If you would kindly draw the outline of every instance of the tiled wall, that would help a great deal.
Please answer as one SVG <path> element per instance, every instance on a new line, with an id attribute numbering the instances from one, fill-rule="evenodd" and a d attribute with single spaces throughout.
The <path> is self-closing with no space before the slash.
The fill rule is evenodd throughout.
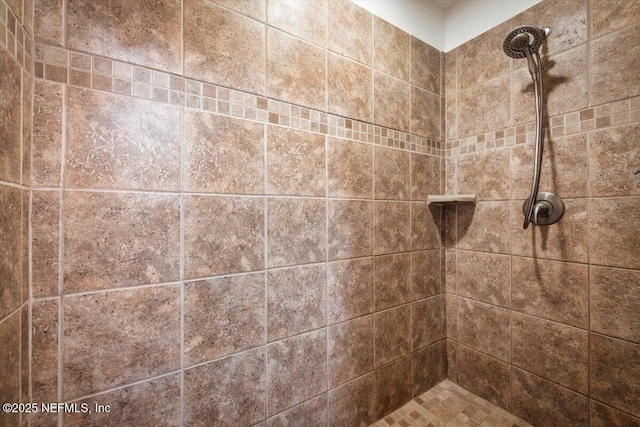
<path id="1" fill-rule="evenodd" d="M 446 193 L 476 193 L 479 200 L 475 207 L 458 207 L 445 213 L 448 376 L 473 391 L 537 425 L 614 426 L 640 425 L 640 184 L 638 177 L 640 160 L 640 47 L 633 43 L 640 31 L 640 2 L 635 0 L 547 0 L 488 32 L 446 54 Z M 567 211 L 560 224 L 522 229 L 522 203 L 528 195 L 533 166 L 534 114 L 533 88 L 525 60 L 511 60 L 502 52 L 502 41 L 511 28 L 526 24 L 552 26 L 553 32 L 543 46 L 547 107 L 545 156 L 540 191 L 552 191 L 564 199 Z"/>
<path id="2" fill-rule="evenodd" d="M 22 403 L 29 402 L 28 338 L 29 328 L 29 237 L 28 233 L 31 123 L 32 77 L 32 31 L 33 15 L 30 1 L 12 0 L 6 2 L 0 0 L 0 340 L 2 347 L 0 354 L 0 398 L 1 402 Z M 0 415 L 0 426 L 20 425 L 26 418 L 19 414 L 2 411 Z"/>
<path id="3" fill-rule="evenodd" d="M 35 415 L 30 425 L 305 425 L 358 425 L 374 421 L 440 381 L 446 374 L 445 309 L 440 209 L 426 207 L 427 194 L 441 193 L 443 54 L 347 1 L 87 1 L 37 1 L 35 9 L 34 127 L 32 187 L 32 258 L 33 320 L 31 391 L 33 401 L 94 401 L 113 406 L 109 415 Z"/>

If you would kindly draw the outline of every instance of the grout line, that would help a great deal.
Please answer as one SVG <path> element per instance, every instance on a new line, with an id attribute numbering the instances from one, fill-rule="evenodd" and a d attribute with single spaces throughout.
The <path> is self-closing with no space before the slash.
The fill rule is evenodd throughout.
<path id="1" fill-rule="evenodd" d="M 65 248 L 64 244 L 65 216 L 65 184 L 66 162 L 67 124 L 67 89 L 64 85 L 61 89 L 62 100 L 61 123 L 62 125 L 61 134 L 61 155 L 60 168 L 61 190 L 59 194 L 59 244 L 58 265 L 59 269 L 58 292 L 59 299 L 58 310 L 58 381 L 57 387 L 58 395 L 58 402 L 63 402 L 64 354 L 64 252 Z M 58 416 L 58 421 L 59 427 L 63 426 L 63 414 L 61 411 Z"/>
<path id="2" fill-rule="evenodd" d="M 270 373 L 268 367 L 268 349 L 269 341 L 268 337 L 269 323 L 269 313 L 268 300 L 269 296 L 268 259 L 269 255 L 268 250 L 269 241 L 268 236 L 268 198 L 264 196 L 263 201 L 264 243 L 263 247 L 264 291 L 264 347 L 265 391 L 264 411 L 263 418 L 267 420 L 268 414 L 269 395 Z M 263 190 L 266 192 L 268 185 L 268 179 L 269 175 L 268 166 L 268 125 L 264 123 L 263 128 Z"/>
<path id="3" fill-rule="evenodd" d="M 180 192 L 180 218 L 179 269 L 180 291 L 180 376 L 179 380 L 180 384 L 180 406 L 179 411 L 180 421 L 180 425 L 184 427 L 185 409 L 185 387 L 184 383 L 185 351 L 185 267 L 186 260 L 185 255 L 186 202 L 186 198 L 184 193 L 186 169 L 186 155 L 185 118 L 184 111 L 181 111 L 180 118 L 181 133 L 180 131 L 181 141 Z"/>

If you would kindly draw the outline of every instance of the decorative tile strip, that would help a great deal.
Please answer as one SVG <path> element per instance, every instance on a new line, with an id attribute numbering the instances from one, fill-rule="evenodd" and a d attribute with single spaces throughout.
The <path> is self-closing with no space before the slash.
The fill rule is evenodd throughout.
<path id="1" fill-rule="evenodd" d="M 367 123 L 245 92 L 190 79 L 184 77 L 118 61 L 38 43 L 35 48 L 35 77 L 46 80 L 84 88 L 90 88 L 125 95 L 262 122 L 286 126 L 336 137 L 371 143 L 434 156 L 442 157 L 444 153 L 441 142 L 405 132 Z"/>
<path id="2" fill-rule="evenodd" d="M 33 44 L 32 39 L 6 2 L 3 0 L 0 3 L 0 46 L 6 50 L 10 55 L 29 76 L 33 76 Z"/>

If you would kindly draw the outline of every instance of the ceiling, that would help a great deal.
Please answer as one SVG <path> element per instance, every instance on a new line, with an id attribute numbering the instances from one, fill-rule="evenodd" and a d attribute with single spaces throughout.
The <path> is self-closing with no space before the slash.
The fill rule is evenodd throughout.
<path id="1" fill-rule="evenodd" d="M 453 6 L 458 3 L 462 1 L 463 0 L 424 0 L 427 2 L 435 5 L 442 10 L 445 11 Z"/>

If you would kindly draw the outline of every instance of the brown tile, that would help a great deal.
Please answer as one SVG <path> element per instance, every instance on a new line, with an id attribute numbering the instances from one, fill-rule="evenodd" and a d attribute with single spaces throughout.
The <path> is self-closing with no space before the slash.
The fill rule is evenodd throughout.
<path id="1" fill-rule="evenodd" d="M 328 201 L 328 258 L 331 260 L 360 257 L 373 255 L 373 201 L 333 200 Z"/>
<path id="2" fill-rule="evenodd" d="M 33 2 L 34 10 L 34 31 L 35 41 L 51 45 L 63 46 L 64 42 L 63 16 L 64 12 L 63 0 L 36 0 Z"/>
<path id="3" fill-rule="evenodd" d="M 327 390 L 327 379 L 326 352 L 327 346 L 325 330 L 321 330 L 286 339 L 269 345 L 267 351 L 267 391 L 268 399 L 267 406 L 269 415 L 275 414 Z"/>
<path id="4" fill-rule="evenodd" d="M 336 427 L 368 425 L 374 422 L 376 418 L 374 414 L 374 373 L 369 373 L 339 387 L 329 391 L 328 399 L 329 411 L 329 426 Z"/>
<path id="5" fill-rule="evenodd" d="M 459 250 L 457 254 L 457 291 L 459 295 L 508 308 L 510 304 L 511 292 L 511 256 L 480 252 Z"/>
<path id="6" fill-rule="evenodd" d="M 0 339 L 3 344 L 4 349 L 0 355 L 0 382 L 4 385 L 0 389 L 0 398 L 4 403 L 20 403 L 20 314 L 17 312 L 11 316 L 3 320 L 0 324 Z M 19 425 L 19 413 L 8 413 L 3 410 L 0 414 L 0 421 L 3 425 L 12 426 Z"/>
<path id="7" fill-rule="evenodd" d="M 328 330 L 328 353 L 329 387 L 333 388 L 372 370 L 374 366 L 374 320 L 372 314 L 332 326 Z"/>
<path id="8" fill-rule="evenodd" d="M 375 370 L 375 419 L 380 419 L 397 409 L 411 399 L 412 395 L 411 362 L 411 357 L 407 356 L 392 363 Z"/>
<path id="9" fill-rule="evenodd" d="M 96 401 L 103 405 L 109 405 L 111 409 L 109 413 L 65 413 L 64 418 L 65 425 L 78 426 L 113 427 L 132 424 L 143 427 L 160 425 L 171 427 L 180 425 L 180 376 L 176 374 L 116 390 L 78 401 L 79 404 L 87 404 L 91 409 Z"/>
<path id="10" fill-rule="evenodd" d="M 207 0 L 213 3 L 220 5 L 257 20 L 264 22 L 266 19 L 266 0 L 236 1 L 238 0 Z"/>
<path id="11" fill-rule="evenodd" d="M 0 82 L 0 91 L 3 95 L 3 100 L 0 106 L 0 153 L 2 154 L 0 158 L 0 180 L 17 183 L 21 183 L 21 135 L 20 131 L 21 115 L 21 71 L 18 65 L 3 48 L 0 52 L 0 73 L 3 77 Z"/>
<path id="12" fill-rule="evenodd" d="M 586 134 L 580 134 L 563 137 L 554 137 L 546 140 L 541 172 L 540 188 L 558 195 L 563 198 L 582 197 L 587 197 L 587 155 Z M 512 198 L 524 199 L 530 196 L 535 150 L 533 144 L 523 144 L 512 147 L 511 152 L 511 166 Z"/>
<path id="13" fill-rule="evenodd" d="M 375 257 L 375 307 L 376 311 L 402 304 L 410 300 L 411 287 L 410 270 L 410 256 L 408 252 L 402 254 L 388 255 Z"/>
<path id="14" fill-rule="evenodd" d="M 588 382 L 588 336 L 587 331 L 513 312 L 512 321 L 512 338 L 513 364 L 528 370 L 549 380 L 583 394 L 587 394 Z"/>
<path id="15" fill-rule="evenodd" d="M 411 203 L 411 249 L 415 250 L 432 249 L 441 247 L 441 223 L 440 225 L 441 209 L 437 206 L 431 206 L 421 202 Z"/>
<path id="16" fill-rule="evenodd" d="M 404 131 L 409 131 L 410 119 L 410 100 L 411 94 L 410 85 L 403 81 L 375 71 L 374 76 L 374 123 L 383 126 Z"/>
<path id="17" fill-rule="evenodd" d="M 273 341 L 322 327 L 326 325 L 326 267 L 322 265 L 313 265 L 274 270 L 268 271 L 268 290 L 267 294 L 268 308 L 268 340 Z"/>
<path id="18" fill-rule="evenodd" d="M 72 187 L 136 189 L 176 191 L 180 189 L 181 127 L 181 110 L 177 107 L 105 93 L 74 88 L 67 88 L 67 122 L 65 176 L 65 184 Z"/>
<path id="19" fill-rule="evenodd" d="M 273 27 L 291 34 L 310 42 L 320 46 L 324 46 L 326 37 L 326 0 L 268 0 L 268 24 Z"/>
<path id="20" fill-rule="evenodd" d="M 457 167 L 457 190 L 459 194 L 476 194 L 477 200 L 508 200 L 510 197 L 510 182 L 509 169 L 510 159 L 508 150 L 496 150 L 477 153 L 459 157 Z M 529 164 L 533 165 L 533 161 Z"/>
<path id="21" fill-rule="evenodd" d="M 453 381 L 458 382 L 458 356 L 457 358 L 458 350 L 457 352 L 458 346 L 456 341 L 447 340 L 447 356 L 446 363 L 447 367 L 446 372 L 446 376 Z"/>
<path id="22" fill-rule="evenodd" d="M 32 155 L 32 185 L 52 185 L 59 186 L 61 181 L 61 158 L 62 136 L 62 110 L 63 106 L 62 91 L 62 85 L 56 83 L 39 80 L 34 80 L 34 97 Z"/>
<path id="23" fill-rule="evenodd" d="M 328 318 L 329 324 L 335 323 L 374 312 L 374 281 L 373 258 L 366 258 L 328 263 L 327 271 L 328 307 Z"/>
<path id="24" fill-rule="evenodd" d="M 444 293 L 436 296 L 425 299 L 412 303 L 411 310 L 412 351 L 428 346 L 435 342 L 446 338 L 445 313 L 445 298 Z"/>
<path id="25" fill-rule="evenodd" d="M 590 70 L 591 92 L 591 105 L 595 105 L 616 100 L 635 96 L 640 94 L 640 76 L 634 70 L 640 60 L 640 47 L 632 41 L 640 30 L 640 24 L 632 26 L 599 38 L 591 42 L 591 66 Z"/>
<path id="26" fill-rule="evenodd" d="M 66 297 L 64 303 L 63 398 L 66 400 L 175 370 L 180 367 L 180 286 L 170 285 Z"/>
<path id="27" fill-rule="evenodd" d="M 445 100 L 445 119 L 443 122 L 444 129 L 443 130 L 443 139 L 448 140 L 454 139 L 458 137 L 457 116 L 457 97 L 447 97 Z"/>
<path id="28" fill-rule="evenodd" d="M 411 133 L 433 139 L 437 140 L 441 140 L 441 132 L 440 97 L 425 90 L 412 86 L 411 89 Z"/>
<path id="29" fill-rule="evenodd" d="M 640 123 L 605 129 L 589 133 L 589 179 L 591 196 L 615 196 L 640 195 L 640 183 L 636 174 L 640 165 Z"/>
<path id="30" fill-rule="evenodd" d="M 260 345 L 265 343 L 266 330 L 265 319 L 266 314 L 265 303 L 265 285 L 263 272 L 187 283 L 184 290 L 184 357 L 187 366 L 203 362 Z"/>
<path id="31" fill-rule="evenodd" d="M 189 191 L 221 193 L 248 194 L 264 194 L 264 125 L 245 120 L 190 110 L 185 110 L 185 189 Z"/>
<path id="32" fill-rule="evenodd" d="M 374 158 L 375 199 L 382 199 L 408 200 L 410 188 L 410 153 L 408 152 L 395 149 L 380 147 L 375 147 Z"/>
<path id="33" fill-rule="evenodd" d="M 577 262 L 587 262 L 587 199 L 563 199 L 565 206 L 565 213 L 560 222 L 548 227 L 541 227 L 530 225 L 527 230 L 523 230 L 523 220 L 524 216 L 522 209 L 523 201 L 512 201 L 511 207 L 512 254 L 517 255 Z"/>
<path id="34" fill-rule="evenodd" d="M 327 34 L 327 48 L 332 51 L 368 65 L 372 65 L 372 56 L 373 38 L 372 34 L 373 16 L 370 12 L 352 2 L 345 0 L 331 0 L 327 2 L 328 9 L 327 22 L 328 29 Z"/>
<path id="35" fill-rule="evenodd" d="M 399 202 L 375 202 L 374 208 L 375 212 L 374 225 L 375 223 L 375 253 L 379 254 L 399 252 L 407 251 L 409 249 L 410 229 L 410 208 L 409 203 Z"/>
<path id="36" fill-rule="evenodd" d="M 459 345 L 457 353 L 457 360 L 458 382 L 461 386 L 487 400 L 509 410 L 511 403 L 510 378 L 510 365 L 461 345 Z"/>
<path id="37" fill-rule="evenodd" d="M 270 125 L 268 129 L 267 144 L 267 194 L 275 194 L 321 196 L 325 196 L 325 139 L 323 135 Z"/>
<path id="38" fill-rule="evenodd" d="M 305 42 L 269 27 L 268 36 L 267 85 L 267 96 L 283 101 L 323 110 L 326 108 L 326 50 Z M 290 4 L 297 3 L 291 0 Z"/>
<path id="39" fill-rule="evenodd" d="M 184 374 L 184 423 L 191 426 L 205 426 L 225 424 L 240 425 L 251 425 L 265 418 L 265 351 L 262 347 L 254 350 L 186 370 Z"/>
<path id="40" fill-rule="evenodd" d="M 265 94 L 266 65 L 265 54 L 265 38 L 266 28 L 264 24 L 201 0 L 184 0 L 184 74 L 189 77 L 259 94 Z"/>
<path id="41" fill-rule="evenodd" d="M 468 136 L 503 128 L 511 125 L 510 110 L 510 91 L 505 89 L 508 88 L 510 83 L 510 78 L 509 74 L 505 74 L 469 89 L 458 93 L 458 130 L 460 136 Z M 491 110 L 492 114 L 487 115 L 486 112 Z"/>
<path id="42" fill-rule="evenodd" d="M 372 198 L 373 184 L 373 148 L 371 145 L 339 139 L 329 137 L 327 147 L 327 171 L 328 175 L 327 179 L 328 195 L 332 197 Z"/>
<path id="43" fill-rule="evenodd" d="M 593 400 L 591 400 L 590 422 L 592 427 L 640 427 L 640 419 L 605 405 Z"/>
<path id="44" fill-rule="evenodd" d="M 384 72 L 405 81 L 409 81 L 410 71 L 410 35 L 399 28 L 384 20 L 374 15 L 374 69 Z"/>
<path id="45" fill-rule="evenodd" d="M 32 332 L 31 341 L 32 345 L 31 356 L 31 394 L 33 401 L 57 401 L 58 377 L 58 325 L 59 303 L 58 298 L 49 300 L 34 300 L 32 306 L 31 324 Z"/>
<path id="46" fill-rule="evenodd" d="M 512 257 L 512 309 L 577 327 L 588 328 L 588 270 L 586 265 L 529 258 Z"/>
<path id="47" fill-rule="evenodd" d="M 412 354 L 412 396 L 417 396 L 429 390 L 447 377 L 447 364 L 446 341 L 442 340 Z"/>
<path id="48" fill-rule="evenodd" d="M 338 115 L 368 122 L 373 122 L 373 103 L 372 70 L 369 68 L 358 63 L 334 54 L 328 53 L 327 63 L 328 83 L 327 91 L 328 101 L 328 111 Z"/>
<path id="49" fill-rule="evenodd" d="M 43 296 L 54 295 L 58 294 L 59 276 L 59 259 L 60 195 L 59 191 L 40 191 L 34 190 L 31 204 L 32 244 L 32 287 L 34 296 Z"/>
<path id="50" fill-rule="evenodd" d="M 31 327 L 30 322 L 31 311 L 28 304 L 24 304 L 20 309 L 20 362 L 20 402 L 26 403 L 31 401 L 30 396 L 30 375 L 31 371 L 30 362 L 31 356 L 30 349 L 30 331 Z M 26 421 L 26 416 L 21 417 Z"/>
<path id="51" fill-rule="evenodd" d="M 193 278 L 238 272 L 259 270 L 264 268 L 264 203 L 260 198 L 213 196 L 187 196 L 185 202 L 185 278 Z"/>
<path id="52" fill-rule="evenodd" d="M 460 343 L 478 350 L 497 358 L 508 362 L 511 358 L 511 350 L 510 346 L 511 336 L 510 314 L 509 310 L 465 298 L 459 298 L 457 327 L 458 331 L 458 339 Z"/>
<path id="53" fill-rule="evenodd" d="M 405 305 L 385 311 L 375 313 L 375 365 L 378 367 L 397 359 L 409 353 L 411 349 L 411 314 L 409 305 Z"/>
<path id="54" fill-rule="evenodd" d="M 33 126 L 32 122 L 33 102 L 32 100 L 33 82 L 31 78 L 27 72 L 23 72 L 22 75 L 22 179 L 22 184 L 26 185 L 30 185 L 31 181 L 31 171 L 32 167 L 31 163 L 32 153 L 32 132 Z"/>
<path id="55" fill-rule="evenodd" d="M 563 425 L 588 426 L 588 398 L 574 392 L 519 369 L 515 368 L 513 372 L 512 389 L 512 412 L 516 415 L 521 417 L 536 425 Z"/>
<path id="56" fill-rule="evenodd" d="M 447 339 L 458 340 L 458 314 L 460 305 L 462 302 L 462 298 L 454 294 L 446 293 L 445 296 L 445 307 L 446 321 Z"/>
<path id="57" fill-rule="evenodd" d="M 457 229 L 458 247 L 461 249 L 467 249 L 494 252 L 495 253 L 509 253 L 510 249 L 510 238 L 509 227 L 510 215 L 508 202 L 479 202 L 474 206 L 462 205 L 457 208 L 458 213 L 457 218 Z"/>
<path id="58" fill-rule="evenodd" d="M 411 252 L 411 300 L 415 300 L 435 295 L 441 291 L 440 262 L 440 251 L 436 249 L 427 251 L 417 251 Z"/>
<path id="59" fill-rule="evenodd" d="M 324 394 L 300 404 L 267 420 L 266 427 L 285 427 L 298 425 L 312 427 L 322 427 L 326 426 L 327 420 L 327 395 Z"/>
<path id="60" fill-rule="evenodd" d="M 274 199 L 267 199 L 268 218 L 267 222 L 268 258 L 268 267 L 274 267 L 326 261 L 325 247 L 326 243 L 325 226 L 325 201 L 314 199 Z"/>
<path id="61" fill-rule="evenodd" d="M 591 263 L 618 267 L 640 269 L 640 258 L 638 254 L 640 250 L 640 233 L 638 233 L 638 217 L 640 213 L 640 197 L 632 198 L 619 198 L 591 199 L 589 207 L 589 251 Z"/>
<path id="62" fill-rule="evenodd" d="M 456 276 L 457 272 L 457 253 L 455 249 L 445 249 L 445 282 L 442 287 L 448 292 L 452 293 L 456 293 L 457 284 L 457 280 Z"/>
<path id="63" fill-rule="evenodd" d="M 509 22 L 497 26 L 466 43 L 462 44 L 457 51 L 457 76 L 459 89 L 464 90 L 503 74 L 509 72 L 510 61 L 508 56 L 505 55 L 502 48 L 504 37 L 509 33 Z"/>
<path id="64" fill-rule="evenodd" d="M 411 200 L 416 201 L 426 201 L 428 195 L 440 194 L 440 166 L 438 157 L 419 154 L 415 153 L 411 153 L 411 181 L 410 192 Z"/>
<path id="65" fill-rule="evenodd" d="M 440 59 L 441 51 L 420 40 L 415 37 L 411 37 L 411 83 L 416 86 L 436 94 L 440 94 L 440 82 L 441 78 Z"/>
<path id="66" fill-rule="evenodd" d="M 591 23 L 592 37 L 596 38 L 602 35 L 610 32 L 638 22 L 640 18 L 640 3 L 633 1 L 618 0 L 614 1 L 604 0 L 590 0 L 591 14 Z"/>
<path id="67" fill-rule="evenodd" d="M 123 193 L 66 192 L 64 196 L 65 219 L 64 232 L 65 245 L 64 256 L 64 292 L 72 292 L 173 281 L 179 278 L 179 236 L 180 208 L 179 196 Z"/>
<path id="68" fill-rule="evenodd" d="M 181 72 L 181 4 L 173 2 L 159 5 L 147 0 L 133 3 L 123 0 L 96 5 L 87 0 L 74 0 L 69 2 L 66 13 L 66 47 L 141 65 L 172 72 Z"/>

